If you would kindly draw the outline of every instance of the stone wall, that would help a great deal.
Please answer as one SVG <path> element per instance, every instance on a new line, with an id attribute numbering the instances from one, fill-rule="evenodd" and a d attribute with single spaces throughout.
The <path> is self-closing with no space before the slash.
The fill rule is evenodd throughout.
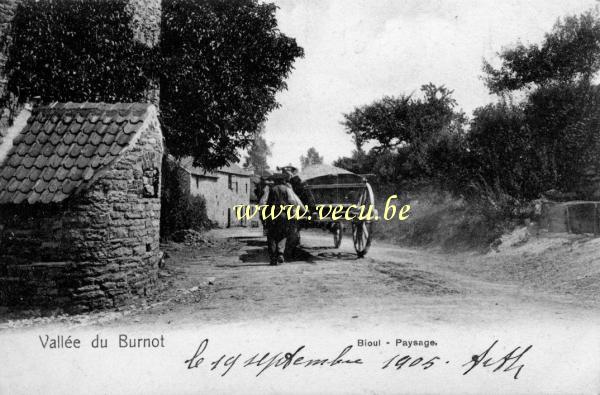
<path id="1" fill-rule="evenodd" d="M 162 9 L 161 0 L 129 0 L 127 7 L 127 11 L 131 13 L 131 20 L 130 27 L 133 31 L 135 40 L 144 44 L 151 48 L 156 47 L 159 43 L 161 28 Z M 146 93 L 146 101 L 153 104 L 158 107 L 160 102 L 160 89 L 158 76 L 152 76 L 149 88 Z"/>
<path id="2" fill-rule="evenodd" d="M 567 202 L 543 202 L 541 211 L 540 224 L 541 228 L 547 230 L 552 233 L 567 233 L 582 234 L 587 233 L 596 235 L 600 234 L 600 202 L 596 201 L 571 201 Z"/>
<path id="3" fill-rule="evenodd" d="M 587 168 L 585 172 L 584 176 L 578 187 L 576 192 L 582 199 L 589 200 L 600 200 L 600 165 L 592 165 Z"/>
<path id="4" fill-rule="evenodd" d="M 48 205 L 4 205 L 0 211 L 0 305 L 34 305 L 38 307 L 63 307 L 68 311 L 78 311 L 122 305 L 137 297 L 144 296 L 153 291 L 157 276 L 158 265 L 162 255 L 159 249 L 160 193 L 149 198 L 144 193 L 144 170 L 150 167 L 160 170 L 163 150 L 161 134 L 157 119 L 153 119 L 132 148 L 117 160 L 90 188 L 60 204 Z"/>
<path id="5" fill-rule="evenodd" d="M 159 42 L 161 26 L 162 9 L 161 4 L 161 0 L 129 0 L 127 7 L 132 16 L 130 28 L 133 30 L 135 39 L 140 42 L 150 47 L 155 47 Z"/>

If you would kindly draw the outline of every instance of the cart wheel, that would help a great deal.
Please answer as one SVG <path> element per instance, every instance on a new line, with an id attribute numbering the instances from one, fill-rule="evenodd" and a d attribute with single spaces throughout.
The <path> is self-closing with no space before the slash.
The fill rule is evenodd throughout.
<path id="1" fill-rule="evenodd" d="M 369 249 L 371 243 L 372 233 L 372 224 L 368 222 L 360 221 L 362 222 L 353 222 L 352 225 L 353 240 L 356 253 L 357 253 L 358 257 L 364 257 Z"/>
<path id="2" fill-rule="evenodd" d="M 370 246 L 372 237 L 372 222 L 357 221 L 352 223 L 352 228 L 354 247 L 359 258 L 365 256 Z M 375 201 L 372 189 L 369 183 L 365 183 L 365 187 L 360 195 L 358 203 L 359 206 L 364 205 L 366 206 L 373 205 Z"/>
<path id="3" fill-rule="evenodd" d="M 343 228 L 341 223 L 336 223 L 333 224 L 333 226 L 332 230 L 333 234 L 334 248 L 339 248 L 341 244 L 343 236 Z"/>

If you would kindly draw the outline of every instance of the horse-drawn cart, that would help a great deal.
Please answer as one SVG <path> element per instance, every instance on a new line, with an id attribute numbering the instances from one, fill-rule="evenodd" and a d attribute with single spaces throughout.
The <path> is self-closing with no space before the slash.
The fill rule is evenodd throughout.
<path id="1" fill-rule="evenodd" d="M 306 168 L 298 175 L 303 183 L 302 193 L 305 203 L 309 205 L 313 213 L 310 220 L 305 225 L 309 227 L 318 227 L 328 229 L 333 235 L 333 242 L 335 249 L 340 246 L 344 232 L 344 224 L 350 223 L 355 251 L 359 257 L 363 257 L 367 252 L 371 244 L 373 221 L 377 216 L 377 212 L 374 207 L 374 195 L 371 187 L 364 176 L 355 174 L 343 169 L 327 165 L 313 165 Z M 343 207 L 342 218 L 331 218 L 335 212 L 334 207 Z M 315 210 L 319 206 L 323 207 L 320 213 Z"/>

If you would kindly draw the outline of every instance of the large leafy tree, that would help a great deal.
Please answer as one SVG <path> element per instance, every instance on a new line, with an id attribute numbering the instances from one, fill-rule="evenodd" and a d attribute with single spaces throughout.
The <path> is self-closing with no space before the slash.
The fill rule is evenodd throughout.
<path id="1" fill-rule="evenodd" d="M 237 159 L 239 149 L 248 147 L 258 127 L 276 106 L 275 93 L 286 88 L 285 79 L 291 71 L 294 60 L 304 54 L 293 38 L 287 37 L 278 30 L 274 5 L 253 0 L 162 0 L 161 44 L 152 50 L 135 42 L 131 28 L 131 16 L 126 10 L 127 0 L 22 0 L 13 22 L 12 41 L 6 66 L 9 91 L 23 101 L 39 95 L 43 101 L 83 101 L 132 102 L 145 100 L 156 79 L 160 79 L 160 105 L 162 126 L 169 152 L 177 157 L 192 156 L 196 164 L 210 170 Z"/>
<path id="2" fill-rule="evenodd" d="M 526 45 L 519 43 L 511 47 L 506 48 L 498 54 L 501 61 L 500 67 L 496 68 L 484 60 L 485 81 L 490 90 L 495 93 L 499 93 L 521 89 L 528 86 L 538 86 L 556 83 L 565 83 L 579 81 L 590 81 L 600 68 L 600 21 L 597 11 L 589 11 L 579 15 L 573 15 L 557 21 L 551 31 L 545 35 L 544 40 L 539 44 Z"/>
<path id="3" fill-rule="evenodd" d="M 275 97 L 276 92 L 286 88 L 285 79 L 291 71 L 294 60 L 304 54 L 294 40 L 278 32 L 274 4 L 260 3 L 256 0 L 169 0 L 163 2 L 163 16 L 161 50 L 165 61 L 161 81 L 161 98 L 162 116 L 167 145 L 171 153 L 178 157 L 193 156 L 197 165 L 210 169 L 238 159 L 238 149 L 248 147 L 261 123 L 265 121 L 267 113 L 278 106 Z"/>
<path id="4" fill-rule="evenodd" d="M 452 91 L 443 86 L 437 86 L 430 83 L 421 87 L 422 97 L 414 97 L 410 95 L 401 95 L 397 97 L 385 97 L 370 104 L 355 108 L 352 112 L 345 114 L 343 124 L 347 133 L 353 137 L 359 151 L 364 143 L 369 141 L 375 143 L 375 149 L 382 151 L 395 151 L 404 147 L 410 147 L 408 158 L 415 168 L 419 167 L 421 171 L 428 171 L 428 150 L 446 136 L 462 132 L 465 118 L 463 113 L 455 109 L 456 103 L 452 96 Z"/>
<path id="5" fill-rule="evenodd" d="M 589 166 L 599 165 L 597 152 L 600 147 L 600 134 L 598 126 L 600 115 L 600 91 L 593 81 L 600 68 L 600 19 L 597 11 L 589 11 L 580 15 L 570 16 L 556 22 L 553 28 L 539 44 L 524 45 L 520 43 L 504 49 L 499 55 L 501 65 L 497 68 L 492 67 L 489 62 L 484 62 L 485 80 L 490 92 L 510 97 L 515 92 L 523 92 L 525 99 L 519 109 L 497 106 L 487 106 L 476 111 L 472 131 L 472 147 L 475 152 L 488 152 L 482 156 L 490 158 L 491 149 L 495 150 L 496 156 L 503 158 L 497 169 L 504 169 L 497 176 L 511 193 L 534 198 L 540 192 L 550 189 L 569 191 L 578 189 Z"/>
<path id="6" fill-rule="evenodd" d="M 8 77 L 8 89 L 22 101 L 38 96 L 44 101 L 86 101 L 127 102 L 143 100 L 146 90 L 149 86 L 149 77 L 156 54 L 152 50 L 135 40 L 129 23 L 131 16 L 124 12 L 127 2 L 123 0 L 100 1 L 96 0 L 69 0 L 45 1 L 25 0 L 18 7 L 12 25 L 12 41 L 6 66 Z"/>

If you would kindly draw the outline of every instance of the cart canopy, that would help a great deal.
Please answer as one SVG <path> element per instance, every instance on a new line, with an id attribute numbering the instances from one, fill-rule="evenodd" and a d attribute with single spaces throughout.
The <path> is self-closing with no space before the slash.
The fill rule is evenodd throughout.
<path id="1" fill-rule="evenodd" d="M 316 165 L 311 165 L 302 170 L 298 175 L 303 182 L 310 184 L 326 184 L 349 183 L 359 183 L 362 181 L 363 177 L 344 169 L 329 165 L 323 164 Z"/>

